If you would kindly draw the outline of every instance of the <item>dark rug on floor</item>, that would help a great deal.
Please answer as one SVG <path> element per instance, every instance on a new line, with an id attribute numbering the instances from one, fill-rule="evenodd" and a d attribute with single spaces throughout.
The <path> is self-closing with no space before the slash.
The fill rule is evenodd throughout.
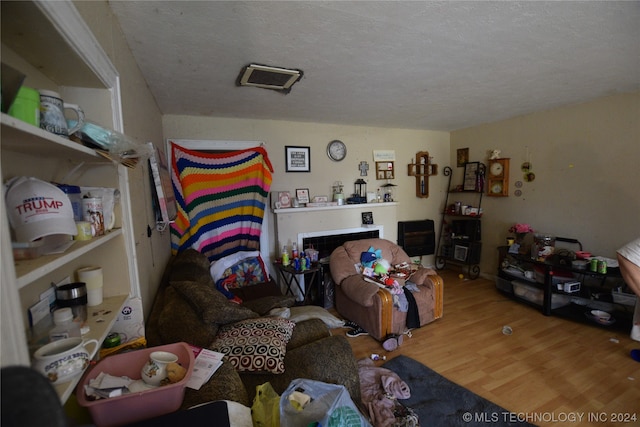
<path id="1" fill-rule="evenodd" d="M 419 362 L 406 356 L 400 355 L 386 362 L 381 366 L 396 373 L 410 387 L 411 398 L 399 401 L 404 405 L 413 409 L 418 415 L 421 426 L 442 426 L 446 427 L 457 426 L 467 427 L 492 425 L 492 427 L 505 426 L 532 426 L 513 413 L 495 404 L 452 382 Z"/>

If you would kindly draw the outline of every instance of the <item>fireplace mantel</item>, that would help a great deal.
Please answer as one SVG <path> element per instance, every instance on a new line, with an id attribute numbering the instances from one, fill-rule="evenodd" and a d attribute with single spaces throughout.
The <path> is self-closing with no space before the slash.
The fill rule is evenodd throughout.
<path id="1" fill-rule="evenodd" d="M 312 235 L 316 236 L 325 232 L 329 234 L 335 234 L 343 230 L 350 233 L 354 230 L 367 229 L 362 224 L 362 212 L 372 212 L 374 221 L 374 227 L 381 231 L 380 235 L 393 242 L 397 242 L 397 211 L 398 202 L 384 202 L 380 203 L 352 204 L 337 206 L 307 207 L 279 209 L 274 210 L 275 222 L 275 231 L 277 238 L 275 245 L 275 253 L 278 257 L 284 244 L 289 248 L 294 241 L 300 246 L 302 235 Z"/>
<path id="2" fill-rule="evenodd" d="M 348 209 L 360 209 L 363 211 L 368 211 L 370 207 L 374 208 L 398 206 L 398 202 L 380 202 L 382 203 L 351 204 L 347 204 L 338 206 L 334 205 L 330 206 L 306 207 L 277 209 L 272 210 L 275 214 L 304 213 L 315 211 L 341 210 Z"/>

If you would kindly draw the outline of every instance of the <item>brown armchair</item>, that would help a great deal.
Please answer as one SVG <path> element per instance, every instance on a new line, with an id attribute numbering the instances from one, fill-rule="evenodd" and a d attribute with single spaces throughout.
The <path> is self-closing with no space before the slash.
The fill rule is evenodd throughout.
<path id="1" fill-rule="evenodd" d="M 364 239 L 347 242 L 335 249 L 330 257 L 330 268 L 335 287 L 335 307 L 340 315 L 356 323 L 363 328 L 374 338 L 381 341 L 392 334 L 402 335 L 407 327 L 407 311 L 401 311 L 394 305 L 392 292 L 366 280 L 353 266 L 359 263 L 362 252 L 366 252 L 370 247 L 381 250 L 382 258 L 388 260 L 393 266 L 404 262 L 411 263 L 410 258 L 401 247 L 390 241 L 383 239 Z M 419 268 L 404 280 L 416 283 L 419 292 L 411 292 L 416 302 L 420 327 L 443 316 L 443 279 L 431 268 Z"/>

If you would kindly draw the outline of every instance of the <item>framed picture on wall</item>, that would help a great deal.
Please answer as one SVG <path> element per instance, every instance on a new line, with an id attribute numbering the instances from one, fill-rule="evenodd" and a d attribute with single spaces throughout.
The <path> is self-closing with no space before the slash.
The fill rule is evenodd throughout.
<path id="1" fill-rule="evenodd" d="M 476 184 L 477 176 L 479 169 L 479 162 L 467 162 L 465 165 L 463 185 L 463 191 L 476 191 Z"/>
<path id="2" fill-rule="evenodd" d="M 365 225 L 374 225 L 373 214 L 372 212 L 363 212 L 361 213 L 362 219 L 362 224 Z"/>
<path id="3" fill-rule="evenodd" d="M 461 149 L 457 149 L 457 166 L 459 167 L 463 167 L 469 160 L 469 148 L 463 148 Z"/>
<path id="4" fill-rule="evenodd" d="M 286 172 L 310 172 L 310 147 L 298 146 L 285 146 L 285 156 Z"/>

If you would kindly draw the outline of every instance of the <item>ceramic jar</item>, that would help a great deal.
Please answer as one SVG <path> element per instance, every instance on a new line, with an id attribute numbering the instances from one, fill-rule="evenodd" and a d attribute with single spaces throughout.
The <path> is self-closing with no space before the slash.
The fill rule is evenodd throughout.
<path id="1" fill-rule="evenodd" d="M 54 384 L 67 381 L 76 375 L 84 372 L 90 362 L 91 356 L 85 347 L 90 344 L 94 345 L 94 352 L 98 347 L 98 341 L 94 339 L 84 341 L 81 337 L 73 337 L 59 340 L 52 342 L 41 347 L 35 352 L 32 367 L 43 374 Z"/>
<path id="2" fill-rule="evenodd" d="M 147 385 L 158 386 L 167 378 L 167 365 L 178 361 L 178 356 L 172 353 L 164 351 L 155 351 L 150 354 L 149 359 L 146 364 L 142 367 L 141 374 L 141 378 Z"/>

